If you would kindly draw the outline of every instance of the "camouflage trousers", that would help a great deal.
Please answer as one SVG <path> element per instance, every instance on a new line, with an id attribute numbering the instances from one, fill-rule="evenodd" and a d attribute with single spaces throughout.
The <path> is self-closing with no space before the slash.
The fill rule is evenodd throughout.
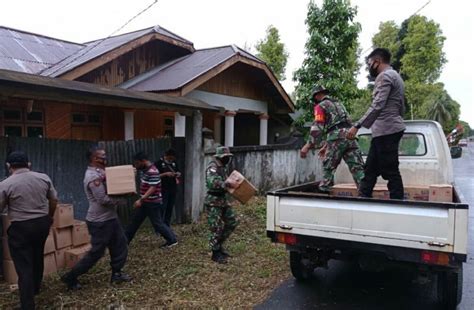
<path id="1" fill-rule="evenodd" d="M 356 140 L 342 139 L 330 141 L 326 142 L 327 146 L 326 155 L 323 161 L 323 179 L 318 186 L 321 191 L 329 191 L 334 184 L 334 175 L 336 170 L 342 159 L 346 162 L 354 180 L 354 181 L 358 187 L 364 176 L 364 164 L 361 151 Z"/>
<path id="2" fill-rule="evenodd" d="M 208 223 L 210 231 L 209 241 L 209 245 L 212 251 L 216 251 L 220 250 L 222 245 L 234 230 L 238 224 L 238 222 L 236 218 L 233 210 L 231 206 L 215 206 L 205 205 L 208 214 Z"/>

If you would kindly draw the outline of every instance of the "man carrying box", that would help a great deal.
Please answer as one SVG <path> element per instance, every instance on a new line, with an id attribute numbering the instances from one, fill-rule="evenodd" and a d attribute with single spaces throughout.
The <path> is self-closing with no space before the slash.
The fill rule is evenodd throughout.
<path id="1" fill-rule="evenodd" d="M 18 284 L 20 293 L 21 309 L 35 309 L 34 295 L 39 293 L 44 271 L 44 249 L 46 240 L 48 236 L 57 202 L 57 194 L 51 180 L 47 175 L 31 171 L 26 153 L 16 151 L 8 155 L 6 162 L 11 176 L 0 183 L 0 211 L 8 207 L 8 216 L 11 222 L 8 232 L 8 242 L 11 255 L 18 277 Z"/>
<path id="2" fill-rule="evenodd" d="M 80 285 L 77 278 L 86 272 L 95 265 L 104 254 L 106 248 L 108 248 L 111 260 L 110 264 L 112 268 L 111 283 L 127 282 L 131 281 L 131 277 L 121 271 L 127 261 L 128 249 L 127 241 L 116 211 L 119 200 L 109 197 L 106 193 L 105 178 L 106 154 L 105 150 L 97 146 L 89 149 L 86 155 L 89 161 L 89 166 L 86 171 L 84 179 L 84 188 L 89 204 L 86 220 L 91 239 L 92 248 L 74 267 L 71 271 L 62 276 L 61 280 L 67 285 L 69 289 L 79 289 Z"/>
<path id="3" fill-rule="evenodd" d="M 228 253 L 223 249 L 222 245 L 236 227 L 238 223 L 232 208 L 228 200 L 226 190 L 234 185 L 224 181 L 228 178 L 228 165 L 233 156 L 228 147 L 217 147 L 215 157 L 215 161 L 210 162 L 206 170 L 206 183 L 207 193 L 204 204 L 205 209 L 208 214 L 208 222 L 210 230 L 210 234 L 209 245 L 212 251 L 212 260 L 218 263 L 223 264 L 227 262 Z"/>
<path id="4" fill-rule="evenodd" d="M 164 207 L 162 203 L 161 184 L 160 174 L 156 166 L 152 164 L 147 155 L 142 152 L 138 152 L 134 157 L 134 166 L 141 172 L 140 185 L 140 197 L 134 204 L 135 209 L 131 221 L 126 230 L 126 234 L 129 244 L 146 217 L 148 217 L 157 235 L 162 235 L 166 241 L 161 247 L 164 248 L 169 248 L 178 244 L 176 237 L 171 228 L 164 223 L 162 215 Z"/>

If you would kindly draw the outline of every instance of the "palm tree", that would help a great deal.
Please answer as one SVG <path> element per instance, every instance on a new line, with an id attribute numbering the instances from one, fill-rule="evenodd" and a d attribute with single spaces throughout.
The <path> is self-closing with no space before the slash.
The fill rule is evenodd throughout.
<path id="1" fill-rule="evenodd" d="M 452 117 L 448 107 L 451 99 L 447 93 L 444 90 L 441 95 L 434 99 L 428 108 L 427 114 L 427 118 L 439 122 L 443 126 L 445 123 L 450 121 Z"/>

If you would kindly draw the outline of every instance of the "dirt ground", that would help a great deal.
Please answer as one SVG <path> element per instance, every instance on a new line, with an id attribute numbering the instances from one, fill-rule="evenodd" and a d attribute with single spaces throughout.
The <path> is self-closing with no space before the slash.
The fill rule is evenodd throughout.
<path id="1" fill-rule="evenodd" d="M 114 309 L 185 308 L 202 309 L 225 308 L 223 309 L 249 308 L 263 301 L 276 286 L 289 277 L 288 259 L 284 246 L 271 243 L 266 236 L 265 225 L 265 200 L 258 197 L 245 206 L 239 205 L 234 207 L 240 223 L 235 232 L 226 243 L 226 248 L 232 256 L 227 265 L 220 265 L 211 261 L 207 243 L 208 232 L 204 214 L 198 223 L 183 225 L 178 225 L 173 227 L 179 238 L 179 245 L 169 250 L 158 249 L 163 239 L 156 237 L 148 224 L 141 229 L 130 246 L 128 261 L 124 271 L 134 277 L 133 282 L 114 286 L 110 285 L 110 276 L 109 257 L 105 257 L 90 271 L 79 279 L 83 287 L 80 291 L 69 292 L 59 278 L 63 271 L 48 277 L 44 280 L 42 292 L 36 297 L 37 308 L 42 309 L 73 308 L 80 309 L 103 308 Z M 18 292 L 10 293 L 7 283 L 0 284 L 0 309 L 11 308 L 19 303 Z"/>

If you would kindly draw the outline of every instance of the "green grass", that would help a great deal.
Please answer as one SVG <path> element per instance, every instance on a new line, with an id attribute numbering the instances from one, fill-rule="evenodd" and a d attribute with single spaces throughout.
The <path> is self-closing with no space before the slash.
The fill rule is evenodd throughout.
<path id="1" fill-rule="evenodd" d="M 53 275 L 44 280 L 42 293 L 36 297 L 37 307 L 41 309 L 72 308 L 166 308 L 206 309 L 225 308 L 249 308 L 263 301 L 278 284 L 289 277 L 288 257 L 283 245 L 272 244 L 266 236 L 265 223 L 265 199 L 259 198 L 246 205 L 239 205 L 234 208 L 240 222 L 239 226 L 226 243 L 226 248 L 232 256 L 227 265 L 219 265 L 211 261 L 207 243 L 208 232 L 204 214 L 198 223 L 173 226 L 179 238 L 179 246 L 168 250 L 163 250 L 158 248 L 163 241 L 155 236 L 148 225 L 143 227 L 132 242 L 125 271 L 134 277 L 134 282 L 112 287 L 109 283 L 110 275 L 109 257 L 103 258 L 97 266 L 80 278 L 83 289 L 76 292 L 68 292 L 59 280 L 59 275 Z M 0 309 L 12 307 L 18 303 L 17 293 L 10 293 L 6 284 L 0 283 Z"/>

